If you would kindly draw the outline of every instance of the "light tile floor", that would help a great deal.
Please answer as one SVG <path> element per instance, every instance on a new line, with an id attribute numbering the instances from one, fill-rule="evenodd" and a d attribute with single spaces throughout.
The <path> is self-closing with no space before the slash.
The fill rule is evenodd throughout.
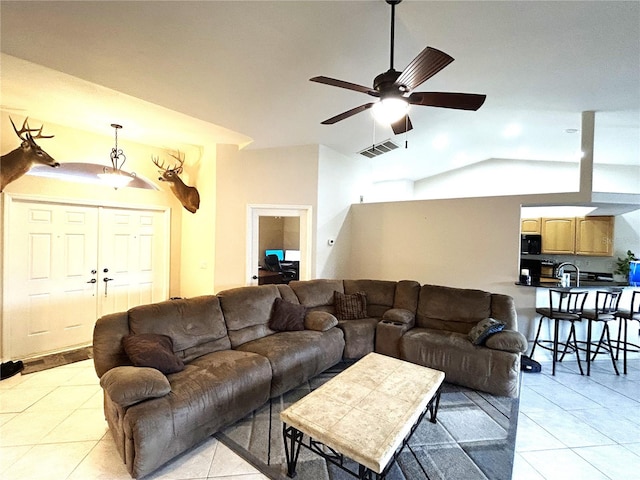
<path id="1" fill-rule="evenodd" d="M 523 374 L 523 380 L 513 480 L 598 479 L 640 479 L 640 359 L 631 361 L 629 375 L 616 377 L 609 363 L 603 360 L 596 361 L 590 377 L 580 377 L 575 362 L 564 361 L 553 378 L 549 373 L 551 368 L 544 368 L 542 374 Z M 52 479 L 59 480 L 126 480 L 130 478 L 116 450 L 102 413 L 102 394 L 92 364 L 89 360 L 28 375 L 18 375 L 0 382 L 0 477 L 4 480 Z M 267 478 L 213 438 L 171 462 L 145 479 L 162 480 L 255 480 Z"/>

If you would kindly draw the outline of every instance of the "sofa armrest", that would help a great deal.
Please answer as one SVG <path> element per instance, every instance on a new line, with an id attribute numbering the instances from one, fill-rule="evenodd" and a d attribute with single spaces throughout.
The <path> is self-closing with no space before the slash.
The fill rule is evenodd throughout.
<path id="1" fill-rule="evenodd" d="M 305 329 L 319 331 L 326 331 L 334 327 L 338 324 L 337 318 L 332 314 L 328 312 L 322 311 L 311 311 L 306 314 L 304 321 Z"/>
<path id="2" fill-rule="evenodd" d="M 148 399 L 161 397 L 167 394 L 171 391 L 171 386 L 166 376 L 157 369 L 144 367 L 122 366 L 113 368 L 108 371 L 101 377 L 100 382 L 101 387 L 106 391 L 112 401 L 121 406 L 126 407 Z"/>
<path id="3" fill-rule="evenodd" d="M 398 323 L 409 326 L 410 328 L 414 326 L 415 320 L 415 313 L 405 309 L 397 308 L 393 308 L 386 311 L 383 315 L 382 320 L 387 322 Z"/>
<path id="4" fill-rule="evenodd" d="M 500 350 L 512 353 L 525 353 L 528 347 L 528 343 L 526 337 L 518 331 L 510 330 L 504 330 L 490 336 L 485 343 L 486 347 L 496 350 Z"/>

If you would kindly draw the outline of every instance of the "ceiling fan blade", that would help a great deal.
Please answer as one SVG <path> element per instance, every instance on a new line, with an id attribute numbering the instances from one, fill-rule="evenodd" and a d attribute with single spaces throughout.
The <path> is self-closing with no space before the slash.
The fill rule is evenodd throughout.
<path id="1" fill-rule="evenodd" d="M 393 131 L 396 135 L 412 130 L 412 125 L 409 117 L 406 115 L 398 121 L 391 123 L 391 127 Z"/>
<path id="2" fill-rule="evenodd" d="M 426 47 L 406 68 L 401 74 L 395 82 L 396 85 L 405 85 L 409 91 L 413 90 L 425 81 L 443 69 L 454 60 L 451 56 L 439 50 L 430 47 Z"/>
<path id="3" fill-rule="evenodd" d="M 483 104 L 487 95 L 479 94 L 460 93 L 438 92 L 413 92 L 408 98 L 409 104 L 465 110 L 478 110 Z"/>
<path id="4" fill-rule="evenodd" d="M 366 104 L 353 108 L 340 114 L 330 118 L 320 123 L 327 125 L 328 124 L 334 124 L 338 122 L 370 108 L 374 105 L 374 101 Z"/>
<path id="5" fill-rule="evenodd" d="M 338 87 L 360 92 L 368 94 L 376 97 L 380 94 L 371 88 L 344 81 L 323 76 L 317 76 L 310 79 L 310 81 Z"/>

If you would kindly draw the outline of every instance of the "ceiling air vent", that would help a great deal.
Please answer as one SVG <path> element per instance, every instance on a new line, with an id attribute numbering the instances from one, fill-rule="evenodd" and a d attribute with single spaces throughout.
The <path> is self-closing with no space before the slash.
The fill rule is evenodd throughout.
<path id="1" fill-rule="evenodd" d="M 386 140 L 386 141 L 373 145 L 359 152 L 358 153 L 368 158 L 373 158 L 396 149 L 400 147 L 396 144 L 390 140 Z"/>

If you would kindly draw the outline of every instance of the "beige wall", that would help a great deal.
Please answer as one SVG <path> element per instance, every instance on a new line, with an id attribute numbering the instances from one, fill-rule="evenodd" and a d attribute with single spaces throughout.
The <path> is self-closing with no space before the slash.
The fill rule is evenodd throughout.
<path id="1" fill-rule="evenodd" d="M 197 160 L 185 174 L 184 182 L 197 187 L 200 197 L 200 206 L 194 215 L 185 209 L 181 209 L 182 219 L 181 239 L 180 286 L 180 296 L 189 297 L 213 293 L 214 285 L 216 219 L 216 171 L 217 147 L 212 144 L 206 148 L 202 148 L 198 153 Z"/>
<path id="2" fill-rule="evenodd" d="M 317 206 L 318 145 L 281 148 L 248 150 L 238 151 L 236 147 L 220 146 L 218 150 L 216 183 L 217 205 L 216 213 L 215 270 L 215 291 L 246 285 L 249 281 L 246 274 L 247 269 L 248 205 L 310 205 L 315 213 Z M 311 221 L 315 232 L 315 216 Z"/>

